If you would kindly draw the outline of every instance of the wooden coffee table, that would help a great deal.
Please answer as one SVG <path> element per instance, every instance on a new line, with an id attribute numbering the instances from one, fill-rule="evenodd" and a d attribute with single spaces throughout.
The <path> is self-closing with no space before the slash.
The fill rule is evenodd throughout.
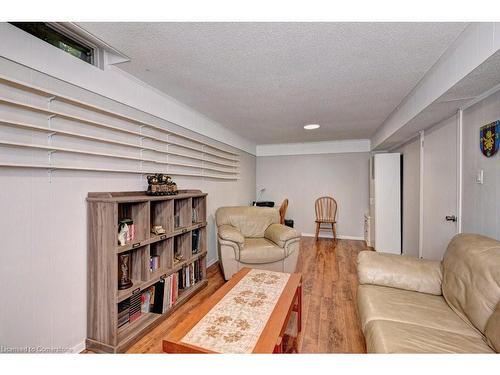
<path id="1" fill-rule="evenodd" d="M 285 336 L 289 334 L 292 324 L 295 334 L 292 338 L 293 346 L 296 351 L 296 343 L 301 330 L 301 305 L 302 299 L 301 274 L 297 273 L 291 274 L 243 268 L 202 304 L 194 309 L 163 341 L 163 351 L 169 353 L 284 353 L 284 348 Z"/>

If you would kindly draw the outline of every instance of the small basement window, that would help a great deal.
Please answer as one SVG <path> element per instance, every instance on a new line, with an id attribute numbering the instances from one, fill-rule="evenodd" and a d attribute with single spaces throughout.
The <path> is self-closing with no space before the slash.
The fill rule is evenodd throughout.
<path id="1" fill-rule="evenodd" d="M 74 38 L 59 31 L 47 23 L 41 22 L 11 22 L 11 24 L 32 35 L 66 52 L 73 56 L 90 64 L 95 65 L 94 53 L 94 49 L 82 43 Z"/>

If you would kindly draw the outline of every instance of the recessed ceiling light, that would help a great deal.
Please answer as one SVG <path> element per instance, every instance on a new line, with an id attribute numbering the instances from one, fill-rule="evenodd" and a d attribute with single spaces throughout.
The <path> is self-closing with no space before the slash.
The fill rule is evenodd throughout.
<path id="1" fill-rule="evenodd" d="M 317 129 L 321 126 L 318 124 L 309 124 L 304 126 L 304 129 L 309 130 Z"/>

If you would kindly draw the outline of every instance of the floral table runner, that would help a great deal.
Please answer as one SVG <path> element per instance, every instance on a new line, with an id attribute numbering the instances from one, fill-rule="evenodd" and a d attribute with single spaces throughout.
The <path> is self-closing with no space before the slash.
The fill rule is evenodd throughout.
<path id="1" fill-rule="evenodd" d="M 224 353 L 251 353 L 257 342 L 291 274 L 253 269 L 248 273 L 182 338 L 181 342 L 193 345 L 217 352 Z"/>

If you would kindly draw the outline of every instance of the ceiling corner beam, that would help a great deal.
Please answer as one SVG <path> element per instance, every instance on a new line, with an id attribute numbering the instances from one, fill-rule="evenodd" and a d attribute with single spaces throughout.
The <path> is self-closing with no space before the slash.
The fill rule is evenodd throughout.
<path id="1" fill-rule="evenodd" d="M 403 128 L 413 119 L 446 92 L 500 49 L 500 23 L 489 22 L 485 23 L 471 23 L 465 29 L 396 108 L 375 132 L 371 139 L 372 150 L 377 150 L 383 147 L 383 143 L 397 131 Z"/>

